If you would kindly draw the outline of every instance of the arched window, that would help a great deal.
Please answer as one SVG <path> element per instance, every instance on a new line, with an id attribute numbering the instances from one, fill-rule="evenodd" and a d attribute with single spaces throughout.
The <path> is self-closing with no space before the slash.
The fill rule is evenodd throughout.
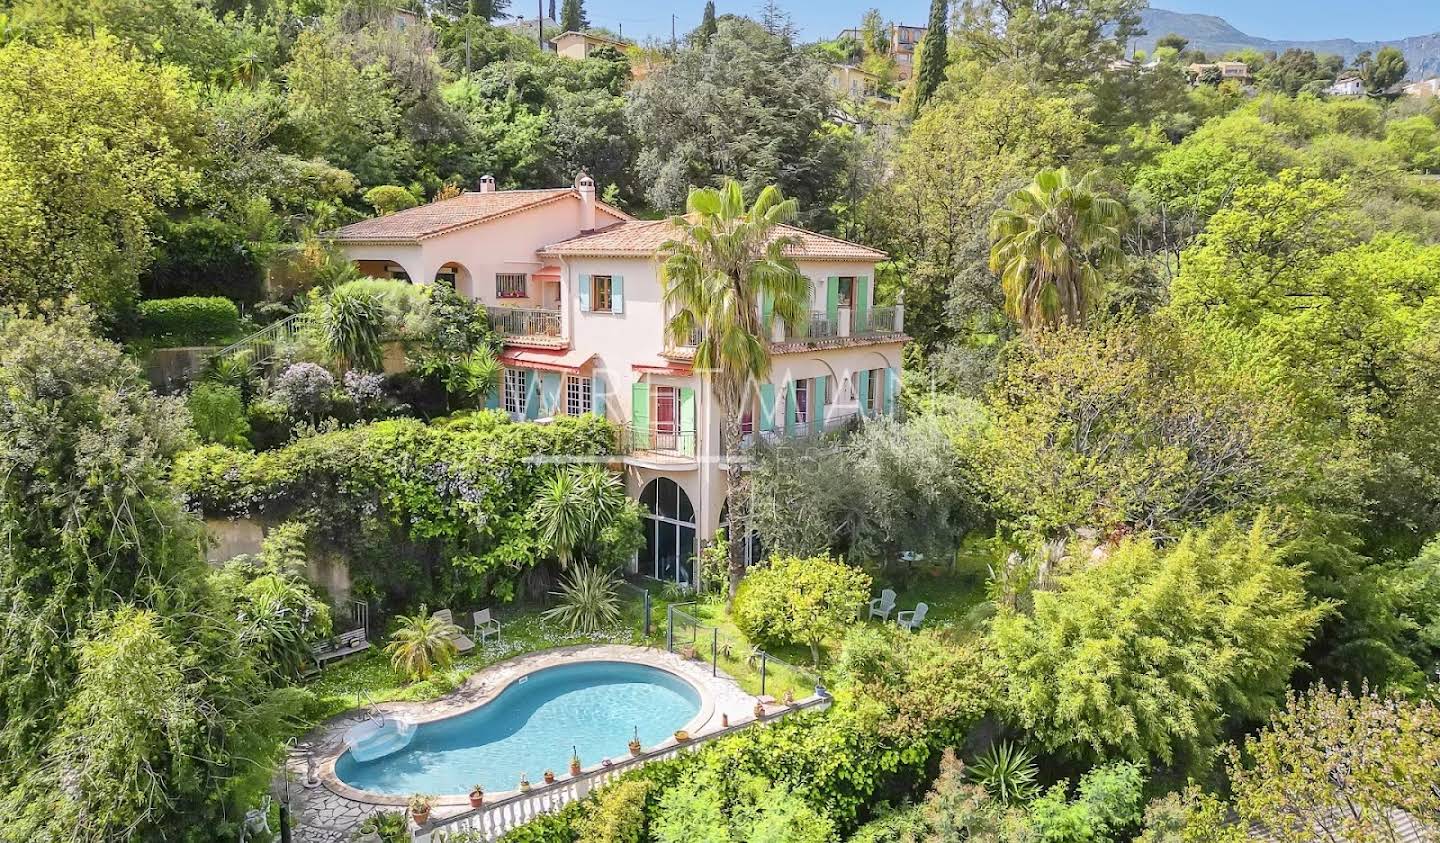
<path id="1" fill-rule="evenodd" d="M 694 566 L 694 555 L 696 551 L 696 529 L 694 509 L 686 493 L 672 480 L 662 477 L 651 481 L 642 492 L 640 500 L 647 513 L 645 525 L 645 544 L 639 560 L 639 573 L 661 580 L 695 587 Z"/>

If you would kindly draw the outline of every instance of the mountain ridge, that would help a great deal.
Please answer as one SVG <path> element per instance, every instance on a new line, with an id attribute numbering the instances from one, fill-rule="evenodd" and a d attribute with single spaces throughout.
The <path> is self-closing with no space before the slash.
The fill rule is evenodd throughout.
<path id="1" fill-rule="evenodd" d="M 1392 40 L 1364 41 L 1347 38 L 1321 39 L 1269 39 L 1244 33 L 1223 18 L 1206 14 L 1177 12 L 1156 8 L 1148 8 L 1142 12 L 1142 25 L 1147 34 L 1132 41 L 1132 48 L 1152 51 L 1157 39 L 1172 32 L 1188 38 L 1192 48 L 1202 50 L 1213 57 L 1229 51 L 1250 48 L 1278 53 L 1291 48 L 1305 49 L 1339 55 L 1348 62 L 1361 52 L 1367 50 L 1373 53 L 1386 46 L 1398 47 L 1404 53 L 1410 65 L 1409 79 L 1421 79 L 1440 75 L 1440 32 Z"/>

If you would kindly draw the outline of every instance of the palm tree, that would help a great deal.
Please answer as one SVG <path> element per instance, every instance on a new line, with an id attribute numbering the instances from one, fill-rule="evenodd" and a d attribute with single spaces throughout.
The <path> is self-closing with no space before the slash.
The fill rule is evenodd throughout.
<path id="1" fill-rule="evenodd" d="M 424 680 L 436 669 L 449 666 L 458 652 L 451 638 L 461 630 L 454 624 L 446 622 L 429 614 L 423 604 L 417 615 L 399 617 L 399 626 L 385 650 L 390 654 L 393 668 L 410 679 Z"/>
<path id="2" fill-rule="evenodd" d="M 747 536 L 738 523 L 746 509 L 748 488 L 739 455 L 742 414 L 756 382 L 763 380 L 770 372 L 769 326 L 761 324 L 760 300 L 770 301 L 774 316 L 796 326 L 808 314 L 811 284 L 784 252 L 797 241 L 781 227 L 796 217 L 797 205 L 773 186 L 765 187 L 747 209 L 740 183 L 729 179 L 722 187 L 691 190 L 686 215 L 670 219 L 678 235 L 661 245 L 663 301 L 671 317 L 667 326 L 668 339 L 675 345 L 686 345 L 698 330 L 700 337 L 694 357 L 695 370 L 710 378 L 716 403 L 722 418 L 723 446 L 727 458 L 729 498 L 727 535 Z M 729 542 L 729 602 L 733 600 L 744 572 L 744 541 Z"/>
<path id="3" fill-rule="evenodd" d="M 1000 275 L 1008 313 L 1027 329 L 1066 322 L 1080 326 L 1102 290 L 1103 271 L 1119 261 L 1123 205 L 1099 192 L 1094 171 L 1076 181 L 1065 167 L 1041 170 L 1030 185 L 1009 195 L 1006 207 L 995 212 L 991 220 L 990 269 Z"/>
<path id="4" fill-rule="evenodd" d="M 532 506 L 532 516 L 539 525 L 541 542 L 555 555 L 563 569 L 568 567 L 577 550 L 595 540 L 602 530 L 615 519 L 625 502 L 624 488 L 617 476 L 600 465 L 574 466 L 556 473 L 541 488 Z"/>

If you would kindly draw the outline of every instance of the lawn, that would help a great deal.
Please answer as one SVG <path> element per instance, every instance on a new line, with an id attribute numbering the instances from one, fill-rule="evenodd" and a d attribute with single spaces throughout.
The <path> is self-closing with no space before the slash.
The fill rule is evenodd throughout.
<path id="1" fill-rule="evenodd" d="M 487 642 L 424 681 L 409 683 L 391 668 L 381 640 L 366 654 L 329 667 L 305 686 L 317 697 L 316 716 L 323 718 L 375 702 L 432 700 L 453 691 L 478 670 L 528 652 L 573 645 L 614 643 L 666 647 L 668 601 L 662 588 L 650 582 L 652 632 L 647 638 L 642 632 L 642 604 L 635 588 L 622 589 L 622 622 L 595 634 L 573 633 L 542 618 L 543 606 L 519 604 L 496 610 L 503 627 L 503 643 Z M 694 658 L 710 664 L 713 649 L 717 666 L 751 694 L 783 698 L 788 689 L 798 699 L 811 695 L 821 673 L 813 668 L 808 648 L 802 645 L 770 647 L 767 658 L 739 632 L 719 598 L 676 602 L 675 649 L 683 654 L 692 646 Z M 962 550 L 953 569 L 922 565 L 876 578 L 875 595 L 885 586 L 897 589 L 897 609 L 911 610 L 922 599 L 930 606 L 925 626 L 974 630 L 979 607 L 983 604 L 990 552 L 980 544 Z M 822 670 L 832 665 L 840 644 L 833 639 L 822 646 Z"/>

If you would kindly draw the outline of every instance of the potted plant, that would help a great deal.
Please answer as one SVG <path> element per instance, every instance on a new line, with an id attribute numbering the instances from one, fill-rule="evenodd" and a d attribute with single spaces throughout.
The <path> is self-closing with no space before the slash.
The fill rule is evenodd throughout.
<path id="1" fill-rule="evenodd" d="M 638 737 L 638 727 L 636 727 L 632 738 L 628 743 L 629 750 L 632 756 L 638 756 L 642 750 L 642 745 Z"/>
<path id="2" fill-rule="evenodd" d="M 569 769 L 571 777 L 580 775 L 582 768 L 578 754 L 572 746 L 572 757 L 569 764 Z"/>
<path id="3" fill-rule="evenodd" d="M 531 784 L 526 773 L 522 772 L 520 777 L 519 786 L 519 792 L 524 793 L 531 791 Z"/>
<path id="4" fill-rule="evenodd" d="M 482 786 L 478 783 L 473 785 L 469 793 L 469 801 L 471 808 L 479 808 L 483 806 L 484 792 Z"/>
<path id="5" fill-rule="evenodd" d="M 415 823 L 420 826 L 427 824 L 434 804 L 434 797 L 416 793 L 409 799 L 409 809 Z"/>
<path id="6" fill-rule="evenodd" d="M 787 688 L 783 697 L 785 705 L 792 706 L 795 704 L 795 699 L 793 689 Z"/>
<path id="7" fill-rule="evenodd" d="M 556 776 L 553 770 L 547 769 L 543 775 L 544 781 L 547 785 L 555 783 Z"/>
<path id="8" fill-rule="evenodd" d="M 674 732 L 674 737 L 677 743 L 684 743 L 690 741 L 690 736 L 687 730 L 681 729 Z"/>
<path id="9" fill-rule="evenodd" d="M 355 839 L 355 843 L 381 843 L 382 839 L 380 835 L 380 822 L 377 818 L 372 816 L 364 820 L 359 827 Z"/>
<path id="10" fill-rule="evenodd" d="M 764 704 L 758 701 L 757 701 L 754 708 L 754 716 L 757 720 L 761 719 L 765 716 L 766 712 Z"/>
<path id="11" fill-rule="evenodd" d="M 722 712 L 721 719 L 721 724 L 722 728 L 728 728 L 730 725 L 729 718 L 727 713 Z"/>

